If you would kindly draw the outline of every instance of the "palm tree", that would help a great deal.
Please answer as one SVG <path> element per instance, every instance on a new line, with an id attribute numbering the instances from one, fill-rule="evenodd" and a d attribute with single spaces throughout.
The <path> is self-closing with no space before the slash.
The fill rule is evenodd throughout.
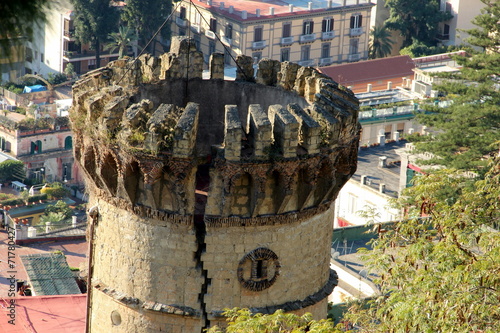
<path id="1" fill-rule="evenodd" d="M 112 52 L 119 48 L 119 58 L 123 57 L 127 48 L 137 41 L 137 37 L 132 29 L 127 26 L 120 26 L 118 32 L 113 32 L 108 35 L 109 42 L 104 46 L 104 50 L 109 50 Z"/>
<path id="2" fill-rule="evenodd" d="M 390 31 L 384 26 L 379 27 L 375 27 L 370 31 L 369 54 L 369 59 L 382 58 L 388 56 L 392 50 L 392 46 L 394 43 L 390 38 Z"/>

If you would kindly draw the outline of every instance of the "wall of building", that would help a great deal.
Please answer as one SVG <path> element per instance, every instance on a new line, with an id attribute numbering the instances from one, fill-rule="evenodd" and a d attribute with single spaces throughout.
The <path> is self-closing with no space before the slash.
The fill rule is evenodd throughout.
<path id="1" fill-rule="evenodd" d="M 393 140 L 394 138 L 395 132 L 399 132 L 399 136 L 403 137 L 412 133 L 421 133 L 424 131 L 424 127 L 413 118 L 409 119 L 392 119 L 389 117 L 385 119 L 377 122 L 371 122 L 367 121 L 362 123 L 362 129 L 360 141 L 360 146 L 371 145 L 375 143 L 380 143 L 380 136 L 384 135 L 386 140 Z"/>

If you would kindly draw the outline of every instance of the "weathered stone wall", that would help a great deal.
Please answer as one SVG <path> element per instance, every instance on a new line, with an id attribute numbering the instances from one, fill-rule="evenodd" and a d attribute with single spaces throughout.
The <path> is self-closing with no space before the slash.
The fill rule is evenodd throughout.
<path id="1" fill-rule="evenodd" d="M 201 80 L 201 57 L 188 39 L 181 39 L 172 44 L 172 52 L 157 58 L 142 55 L 136 62 L 121 60 L 86 75 L 74 88 L 74 101 L 70 116 L 75 134 L 75 157 L 84 168 L 92 202 L 99 210 L 94 242 L 95 261 L 92 290 L 92 331 L 149 332 L 155 331 L 194 332 L 220 321 L 223 308 L 232 306 L 249 307 L 258 312 L 272 312 L 279 308 L 298 313 L 310 309 L 318 319 L 326 314 L 326 298 L 336 284 L 336 274 L 329 269 L 330 244 L 333 215 L 330 205 L 341 187 L 355 171 L 359 126 L 357 120 L 358 103 L 354 95 L 314 69 L 268 60 L 261 61 L 255 78 L 249 57 L 239 56 L 237 81 L 222 81 L 221 56 L 211 57 L 212 80 Z M 118 304 L 122 324 L 110 326 L 112 304 Z"/>

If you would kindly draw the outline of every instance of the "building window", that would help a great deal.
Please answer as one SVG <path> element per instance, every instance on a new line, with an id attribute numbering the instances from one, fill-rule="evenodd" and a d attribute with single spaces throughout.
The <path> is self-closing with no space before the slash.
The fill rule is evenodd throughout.
<path id="1" fill-rule="evenodd" d="M 255 27 L 254 32 L 254 42 L 257 42 L 262 41 L 262 32 L 263 28 L 261 27 Z"/>
<path id="2" fill-rule="evenodd" d="M 210 25 L 209 30 L 213 32 L 216 32 L 217 26 L 217 20 L 215 18 L 211 18 L 210 21 Z"/>
<path id="3" fill-rule="evenodd" d="M 314 31 L 314 22 L 312 21 L 305 21 L 303 24 L 303 35 L 308 35 L 313 33 Z"/>
<path id="4" fill-rule="evenodd" d="M 333 26 L 334 24 L 334 19 L 332 18 L 325 18 L 327 19 L 323 19 L 322 24 L 322 32 L 330 32 L 334 30 Z"/>
<path id="5" fill-rule="evenodd" d="M 65 149 L 70 149 L 74 148 L 72 146 L 72 138 L 73 137 L 69 136 L 65 138 Z"/>
<path id="6" fill-rule="evenodd" d="M 45 60 L 44 53 L 41 53 L 40 60 L 42 63 L 46 61 Z"/>
<path id="7" fill-rule="evenodd" d="M 200 35 L 197 35 L 197 34 L 193 36 L 197 51 L 200 51 L 201 49 L 201 40 Z"/>
<path id="8" fill-rule="evenodd" d="M 361 14 L 358 14 L 351 16 L 350 21 L 350 28 L 352 29 L 356 28 L 360 28 L 362 25 L 362 16 Z"/>
<path id="9" fill-rule="evenodd" d="M 179 28 L 179 36 L 185 36 L 186 34 L 186 29 L 182 28 Z"/>
<path id="10" fill-rule="evenodd" d="M 284 48 L 282 49 L 281 50 L 281 59 L 280 61 L 282 62 L 286 61 L 290 61 L 290 49 L 288 48 Z"/>
<path id="11" fill-rule="evenodd" d="M 358 197 L 350 193 L 348 195 L 348 213 L 351 214 L 355 214 L 357 211 L 357 205 Z"/>
<path id="12" fill-rule="evenodd" d="M 186 18 L 186 8 L 184 7 L 180 7 L 180 11 L 179 18 L 183 20 L 187 19 Z"/>
<path id="13" fill-rule="evenodd" d="M 42 142 L 39 140 L 35 141 L 37 142 L 31 142 L 31 154 L 38 154 L 42 153 Z"/>
<path id="14" fill-rule="evenodd" d="M 310 59 L 310 45 L 306 45 L 301 47 L 301 61 L 305 61 Z"/>
<path id="15" fill-rule="evenodd" d="M 232 59 L 230 53 L 227 48 L 224 48 L 224 60 L 225 64 L 230 65 L 231 65 L 231 61 Z"/>
<path id="16" fill-rule="evenodd" d="M 329 58 L 330 56 L 330 43 L 323 43 L 322 45 L 321 54 L 321 58 Z"/>
<path id="17" fill-rule="evenodd" d="M 64 182 L 65 182 L 72 179 L 71 170 L 72 166 L 71 163 L 64 163 L 63 166 L 63 173 L 62 178 Z"/>
<path id="18" fill-rule="evenodd" d="M 232 39 L 233 37 L 233 28 L 232 24 L 227 24 L 225 28 L 225 37 L 229 39 Z"/>
<path id="19" fill-rule="evenodd" d="M 282 37 L 285 38 L 290 37 L 291 35 L 291 23 L 285 23 L 283 24 Z"/>
<path id="20" fill-rule="evenodd" d="M 215 41 L 210 40 L 209 43 L 209 55 L 210 55 L 216 52 L 216 46 Z"/>
<path id="21" fill-rule="evenodd" d="M 201 15 L 200 13 L 196 11 L 194 14 L 194 22 L 193 22 L 194 24 L 199 26 L 201 22 Z"/>
<path id="22" fill-rule="evenodd" d="M 97 68 L 96 67 L 96 59 L 91 59 L 89 60 L 88 61 L 88 68 L 89 70 Z"/>
<path id="23" fill-rule="evenodd" d="M 252 55 L 255 64 L 259 62 L 260 61 L 262 57 L 262 53 L 260 52 L 254 52 Z"/>
<path id="24" fill-rule="evenodd" d="M 349 54 L 357 54 L 358 52 L 358 39 L 350 39 L 350 49 Z"/>

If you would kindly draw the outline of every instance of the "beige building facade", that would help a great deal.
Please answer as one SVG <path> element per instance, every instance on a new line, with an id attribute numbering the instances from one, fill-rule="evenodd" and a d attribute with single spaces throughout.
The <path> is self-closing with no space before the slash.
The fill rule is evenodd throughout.
<path id="1" fill-rule="evenodd" d="M 330 64 L 359 61 L 368 58 L 369 27 L 372 4 L 367 0 L 331 0 L 305 3 L 293 1 L 232 1 L 218 2 L 210 0 L 206 1 L 191 1 L 182 0 L 175 10 L 175 18 L 172 28 L 172 35 L 186 35 L 194 38 L 200 51 L 207 55 L 217 51 L 225 54 L 225 64 L 235 66 L 233 58 L 239 55 L 252 56 L 256 63 L 263 58 L 294 62 L 304 66 L 325 66 Z"/>

